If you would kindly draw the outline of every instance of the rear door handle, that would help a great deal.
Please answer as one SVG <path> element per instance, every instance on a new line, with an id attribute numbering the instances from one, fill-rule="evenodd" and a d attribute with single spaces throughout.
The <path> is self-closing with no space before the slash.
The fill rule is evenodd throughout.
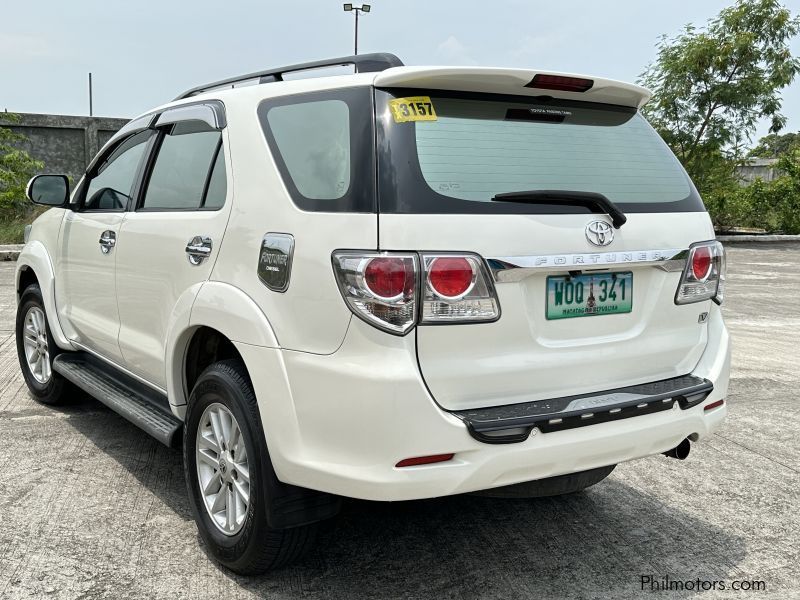
<path id="1" fill-rule="evenodd" d="M 188 243 L 185 249 L 188 261 L 195 266 L 200 265 L 211 254 L 212 248 L 212 241 L 210 237 L 204 236 L 194 236 Z"/>
<path id="2" fill-rule="evenodd" d="M 115 247 L 116 241 L 116 232 L 109 230 L 105 230 L 101 235 L 99 242 L 102 254 L 108 254 Z"/>

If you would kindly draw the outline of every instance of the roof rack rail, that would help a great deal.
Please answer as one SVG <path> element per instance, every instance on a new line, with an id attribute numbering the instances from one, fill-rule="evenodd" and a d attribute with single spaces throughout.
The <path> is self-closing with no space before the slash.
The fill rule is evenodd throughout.
<path id="1" fill-rule="evenodd" d="M 283 81 L 283 75 L 287 73 L 335 66 L 354 65 L 357 72 L 361 73 L 382 71 L 392 67 L 404 66 L 403 62 L 396 56 L 390 53 L 372 53 L 366 54 L 349 56 L 295 64 L 251 73 L 205 84 L 191 89 L 178 96 L 175 100 L 182 100 L 196 95 L 208 90 L 215 88 L 251 80 L 258 79 L 260 84 L 274 82 Z"/>

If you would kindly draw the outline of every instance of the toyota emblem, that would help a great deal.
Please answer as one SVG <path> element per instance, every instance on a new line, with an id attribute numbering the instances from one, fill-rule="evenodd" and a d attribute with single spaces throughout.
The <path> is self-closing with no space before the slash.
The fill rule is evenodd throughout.
<path id="1" fill-rule="evenodd" d="M 595 246 L 607 246 L 614 240 L 614 234 L 612 225 L 605 221 L 600 220 L 596 220 L 590 222 L 586 227 L 585 233 L 588 241 Z"/>

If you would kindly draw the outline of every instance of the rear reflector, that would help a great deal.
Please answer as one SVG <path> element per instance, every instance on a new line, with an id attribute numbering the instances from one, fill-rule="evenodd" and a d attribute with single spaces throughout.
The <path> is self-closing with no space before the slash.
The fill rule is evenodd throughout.
<path id="1" fill-rule="evenodd" d="M 724 403 L 724 399 L 720 399 L 720 400 L 713 402 L 709 404 L 704 407 L 704 411 L 712 410 L 713 409 L 722 406 Z"/>
<path id="2" fill-rule="evenodd" d="M 450 461 L 454 456 L 453 452 L 449 454 L 442 454 L 411 458 L 402 460 L 396 464 L 396 467 L 405 467 L 422 465 Z"/>
<path id="3" fill-rule="evenodd" d="M 524 87 L 574 92 L 585 92 L 593 86 L 593 80 L 589 79 L 556 75 L 538 74 Z"/>

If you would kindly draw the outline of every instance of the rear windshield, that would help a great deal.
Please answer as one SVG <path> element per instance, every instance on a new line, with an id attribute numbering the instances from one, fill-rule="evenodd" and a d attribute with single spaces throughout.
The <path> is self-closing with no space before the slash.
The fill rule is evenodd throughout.
<path id="1" fill-rule="evenodd" d="M 550 99 L 400 90 L 376 91 L 380 208 L 381 212 L 473 213 L 562 213 L 587 212 L 593 209 L 579 206 L 524 204 L 491 201 L 496 194 L 524 191 L 558 190 L 602 193 L 626 212 L 664 212 L 705 210 L 681 164 L 657 134 L 636 110 L 623 107 Z"/>

